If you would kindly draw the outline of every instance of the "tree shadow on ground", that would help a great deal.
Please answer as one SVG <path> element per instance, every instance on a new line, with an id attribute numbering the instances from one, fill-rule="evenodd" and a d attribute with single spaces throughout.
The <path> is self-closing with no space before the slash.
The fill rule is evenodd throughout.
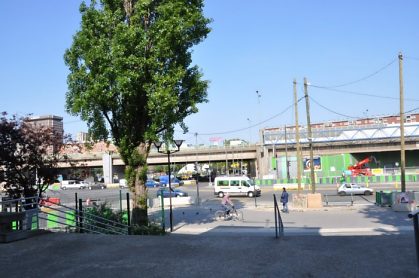
<path id="1" fill-rule="evenodd" d="M 221 199 L 217 200 L 208 200 L 204 201 L 199 204 L 194 204 L 182 206 L 172 206 L 173 222 L 173 226 L 184 224 L 204 224 L 216 222 L 215 215 L 216 211 L 222 210 Z M 159 210 L 154 210 L 149 213 L 149 219 L 154 222 L 161 222 L 162 220 L 163 212 L 160 208 Z M 165 206 L 164 211 L 164 216 L 166 227 L 170 224 L 170 210 L 169 206 Z M 236 209 L 240 211 L 244 208 L 245 203 L 237 199 L 233 199 L 234 204 Z M 229 219 L 224 221 L 230 221 Z"/>
<path id="2" fill-rule="evenodd" d="M 397 227 L 398 226 L 413 226 L 412 220 L 408 216 L 409 212 L 405 212 L 395 211 L 390 207 L 372 206 L 366 206 L 358 210 L 368 218 L 374 223 L 379 223 L 385 225 L 389 225 Z"/>

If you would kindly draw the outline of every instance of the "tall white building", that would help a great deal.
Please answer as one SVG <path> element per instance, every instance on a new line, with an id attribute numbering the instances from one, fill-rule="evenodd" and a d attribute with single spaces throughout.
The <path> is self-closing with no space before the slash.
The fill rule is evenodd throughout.
<path id="1" fill-rule="evenodd" d="M 77 142 L 81 143 L 85 143 L 89 141 L 89 136 L 87 132 L 78 132 L 76 138 Z"/>
<path id="2" fill-rule="evenodd" d="M 63 118 L 58 116 L 50 115 L 46 115 L 44 116 L 33 116 L 26 119 L 26 121 L 34 126 L 36 126 L 41 127 L 41 126 L 45 127 L 50 128 L 61 137 L 62 140 L 64 132 L 63 125 Z"/>

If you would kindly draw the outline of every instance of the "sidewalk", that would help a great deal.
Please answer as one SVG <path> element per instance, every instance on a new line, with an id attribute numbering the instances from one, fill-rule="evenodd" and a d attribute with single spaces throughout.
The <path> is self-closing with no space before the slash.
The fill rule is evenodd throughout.
<path id="1" fill-rule="evenodd" d="M 417 277 L 416 250 L 411 220 L 407 219 L 407 213 L 394 212 L 390 209 L 372 206 L 325 208 L 318 210 L 292 211 L 288 214 L 282 214 L 285 227 L 284 238 L 275 239 L 273 209 L 265 206 L 256 208 L 242 207 L 244 221 L 212 221 L 214 210 L 213 204 L 205 203 L 201 206 L 179 207 L 174 208 L 175 232 L 166 236 L 120 236 L 80 234 L 51 233 L 7 244 L 0 245 L 0 265 L 1 277 L 125 277 L 307 277 Z"/>
<path id="2" fill-rule="evenodd" d="M 353 206 L 327 207 L 314 210 L 290 210 L 290 213 L 281 213 L 285 235 L 387 235 L 392 234 L 413 233 L 413 225 L 412 220 L 407 217 L 408 212 L 395 212 L 390 208 L 380 207 L 373 205 L 357 205 Z M 212 202 L 206 202 L 199 206 L 177 207 L 173 208 L 173 219 L 174 233 L 179 234 L 191 234 L 198 235 L 204 233 L 209 236 L 215 233 L 228 233 L 232 231 L 253 235 L 275 235 L 275 224 L 274 209 L 267 204 L 260 204 L 255 208 L 252 204 L 239 209 L 243 214 L 243 221 L 224 220 L 218 221 L 214 221 L 214 212 L 219 209 L 219 205 Z M 166 227 L 170 227 L 169 216 L 169 210 L 165 210 L 166 218 Z M 154 213 L 161 213 L 159 210 Z"/>

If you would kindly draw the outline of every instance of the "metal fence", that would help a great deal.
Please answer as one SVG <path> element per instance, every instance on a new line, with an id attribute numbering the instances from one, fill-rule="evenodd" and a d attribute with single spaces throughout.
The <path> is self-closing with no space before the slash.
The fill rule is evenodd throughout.
<path id="1" fill-rule="evenodd" d="M 110 220 L 100 216 L 90 211 L 91 207 L 83 206 L 83 200 L 79 199 L 77 208 L 75 208 L 58 203 L 45 198 L 34 197 L 14 199 L 3 197 L 0 203 L 2 213 L 6 213 L 11 216 L 9 220 L 4 220 L 3 225 L 11 227 L 10 231 L 36 230 L 40 229 L 49 230 L 85 233 L 108 234 L 129 234 L 130 230 L 129 207 L 127 213 L 128 219 L 127 224 L 122 223 L 122 219 L 119 221 Z M 8 221 L 11 223 L 6 223 Z"/>
<path id="2" fill-rule="evenodd" d="M 277 200 L 275 194 L 273 194 L 274 200 L 274 204 L 275 222 L 275 237 L 278 238 L 283 236 L 284 234 L 284 227 L 280 212 Z"/>

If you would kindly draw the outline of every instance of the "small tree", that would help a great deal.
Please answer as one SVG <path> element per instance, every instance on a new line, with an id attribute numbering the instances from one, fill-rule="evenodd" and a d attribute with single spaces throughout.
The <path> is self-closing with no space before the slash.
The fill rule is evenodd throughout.
<path id="1" fill-rule="evenodd" d="M 25 197 L 40 196 L 45 192 L 49 185 L 53 183 L 57 174 L 57 165 L 59 161 L 66 158 L 60 155 L 60 150 L 63 144 L 63 139 L 61 135 L 53 132 L 50 128 L 33 126 L 22 118 L 14 116 L 7 118 L 7 113 L 3 112 L 0 119 L 0 183 L 6 191 L 8 196 L 14 198 Z"/>

